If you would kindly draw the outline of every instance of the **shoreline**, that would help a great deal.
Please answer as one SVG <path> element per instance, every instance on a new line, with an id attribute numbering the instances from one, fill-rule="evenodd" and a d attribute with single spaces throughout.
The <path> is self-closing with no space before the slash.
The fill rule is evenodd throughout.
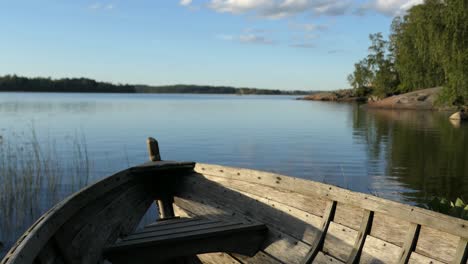
<path id="1" fill-rule="evenodd" d="M 435 88 L 430 88 L 418 90 L 402 94 L 391 96 L 378 100 L 372 100 L 372 97 L 354 97 L 351 89 L 317 93 L 300 98 L 299 100 L 324 101 L 341 103 L 339 102 L 368 102 L 361 106 L 368 109 L 406 110 L 444 111 L 457 111 L 457 106 L 438 105 L 437 100 L 442 89 L 442 87 L 433 87 Z"/>
<path id="2" fill-rule="evenodd" d="M 297 99 L 300 100 L 320 101 L 331 102 L 365 102 L 367 101 L 367 97 L 362 97 L 354 96 L 353 93 L 354 93 L 352 89 L 341 89 L 343 90 L 327 91 L 320 92 L 314 93 Z"/>

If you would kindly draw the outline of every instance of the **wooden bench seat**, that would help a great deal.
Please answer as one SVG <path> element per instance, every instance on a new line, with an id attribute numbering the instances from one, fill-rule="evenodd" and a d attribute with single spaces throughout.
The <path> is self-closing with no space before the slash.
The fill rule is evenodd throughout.
<path id="1" fill-rule="evenodd" d="M 238 253 L 249 256 L 255 255 L 259 249 L 268 230 L 264 224 L 252 223 L 245 223 L 234 221 L 211 220 L 207 219 L 191 218 L 181 218 L 177 219 L 167 220 L 148 225 L 143 229 L 127 236 L 108 248 L 104 251 L 105 258 L 115 264 L 122 263 L 154 263 L 161 262 L 179 257 L 188 256 L 205 253 L 218 252 Z"/>

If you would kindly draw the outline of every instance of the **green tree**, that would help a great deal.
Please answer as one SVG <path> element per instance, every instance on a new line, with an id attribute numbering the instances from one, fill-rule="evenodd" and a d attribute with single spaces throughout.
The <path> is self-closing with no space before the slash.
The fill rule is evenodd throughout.
<path id="1" fill-rule="evenodd" d="M 355 64 L 355 69 L 353 73 L 348 76 L 348 80 L 354 89 L 356 94 L 361 95 L 366 95 L 371 92 L 376 95 L 383 97 L 394 94 L 399 83 L 399 79 L 394 67 L 393 58 L 395 57 L 389 52 L 390 48 L 389 42 L 384 39 L 382 33 L 376 33 L 369 36 L 371 43 L 370 47 L 368 49 L 369 53 L 366 58 Z"/>
<path id="2" fill-rule="evenodd" d="M 388 41 L 384 40 L 382 34 L 378 33 L 370 36 L 371 44 L 369 48 L 369 54 L 366 59 L 366 70 L 371 72 L 370 83 L 374 94 L 384 96 L 439 86 L 443 86 L 441 101 L 450 104 L 466 104 L 468 97 L 468 0 L 425 0 L 424 4 L 417 5 L 408 10 L 404 17 L 395 17 L 391 26 L 391 33 Z M 355 71 L 348 79 L 355 89 L 362 87 L 361 83 L 356 81 L 359 74 L 362 74 L 363 68 L 355 66 Z M 365 64 L 358 63 L 362 67 Z"/>
<path id="3" fill-rule="evenodd" d="M 348 75 L 348 81 L 354 89 L 355 91 L 355 95 L 361 97 L 366 96 L 370 93 L 373 76 L 371 71 L 368 66 L 368 63 L 366 59 L 364 59 L 354 65 L 355 69 L 353 73 L 353 74 Z"/>
<path id="4" fill-rule="evenodd" d="M 450 103 L 468 101 L 468 0 L 445 0 L 445 6 L 441 12 L 444 29 L 441 34 L 441 51 L 443 51 L 443 55 L 441 59 L 446 77 L 446 82 L 444 88 L 444 99 Z"/>

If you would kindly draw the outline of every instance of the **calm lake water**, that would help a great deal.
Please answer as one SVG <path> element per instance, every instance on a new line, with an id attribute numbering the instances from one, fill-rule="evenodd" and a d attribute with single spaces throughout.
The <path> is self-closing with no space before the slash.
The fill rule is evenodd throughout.
<path id="1" fill-rule="evenodd" d="M 0 195 L 0 241 L 3 245 L 0 256 L 35 219 L 62 198 L 85 185 L 121 169 L 147 161 L 146 138 L 151 135 L 159 140 L 162 158 L 169 160 L 188 160 L 265 170 L 327 183 L 411 204 L 424 205 L 433 195 L 452 199 L 468 194 L 468 124 L 451 124 L 448 119 L 449 113 L 405 111 L 365 110 L 354 104 L 341 104 L 321 102 L 299 101 L 289 96 L 176 95 L 116 94 L 70 94 L 0 93 L 0 145 L 3 149 L 3 161 L 15 156 L 15 162 L 19 164 L 42 157 L 47 165 L 44 173 L 32 175 L 25 180 L 20 174 L 12 178 L 5 161 L 1 163 L 0 184 L 5 187 Z M 27 151 L 39 147 L 41 151 L 34 154 Z M 8 184 L 14 184 L 15 191 L 8 191 Z M 11 153 L 16 151 L 22 153 L 16 156 Z M 21 165 L 22 171 L 29 171 Z"/>

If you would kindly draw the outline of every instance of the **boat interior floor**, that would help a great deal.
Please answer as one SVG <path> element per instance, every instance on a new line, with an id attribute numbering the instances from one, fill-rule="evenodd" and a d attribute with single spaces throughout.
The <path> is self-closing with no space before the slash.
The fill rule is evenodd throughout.
<path id="1" fill-rule="evenodd" d="M 105 249 L 104 254 L 105 258 L 114 264 L 127 263 L 158 263 L 169 261 L 179 257 L 192 256 L 197 254 L 217 252 L 237 253 L 248 256 L 252 256 L 257 253 L 267 234 L 267 228 L 264 224 L 258 223 L 244 223 L 237 221 L 215 220 L 199 218 L 174 218 L 153 223 L 119 240 L 113 245 Z"/>

